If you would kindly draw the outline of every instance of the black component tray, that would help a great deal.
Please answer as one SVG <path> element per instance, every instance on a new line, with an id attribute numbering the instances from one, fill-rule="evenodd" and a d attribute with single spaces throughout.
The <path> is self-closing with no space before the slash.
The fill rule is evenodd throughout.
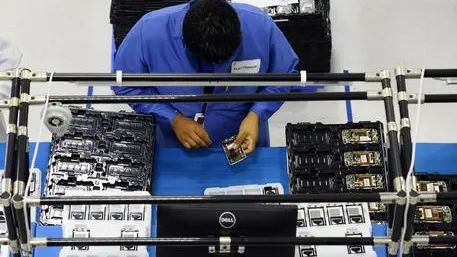
<path id="1" fill-rule="evenodd" d="M 291 193 L 295 194 L 306 193 L 341 192 L 380 192 L 390 190 L 388 171 L 387 156 L 384 137 L 383 124 L 380 122 L 361 122 L 359 123 L 335 124 L 309 123 L 287 124 L 286 129 L 286 139 L 288 163 L 289 184 Z M 345 153 L 355 151 L 373 151 L 379 153 L 379 164 L 371 166 L 352 166 L 345 164 Z M 376 143 L 368 143 L 362 144 L 350 142 L 348 143 L 343 142 L 343 138 L 342 131 L 348 129 L 367 129 L 376 130 L 378 136 Z M 353 174 L 368 174 L 381 176 L 381 184 L 378 188 L 350 189 L 346 180 L 346 176 Z M 371 213 L 372 219 L 377 220 L 387 220 L 387 215 L 385 211 L 381 212 Z"/>
<path id="2" fill-rule="evenodd" d="M 65 195 L 65 191 L 81 190 L 85 191 L 98 190 L 109 190 L 150 191 L 152 182 L 154 149 L 155 145 L 155 132 L 156 124 L 153 116 L 122 112 L 106 112 L 77 108 L 71 108 L 72 118 L 70 125 L 64 135 L 60 136 L 52 135 L 51 151 L 44 193 L 44 196 Z M 49 216 L 52 208 L 60 208 L 57 206 L 42 209 L 42 222 L 48 225 Z M 58 224 L 58 222 L 50 222 L 49 224 Z"/>

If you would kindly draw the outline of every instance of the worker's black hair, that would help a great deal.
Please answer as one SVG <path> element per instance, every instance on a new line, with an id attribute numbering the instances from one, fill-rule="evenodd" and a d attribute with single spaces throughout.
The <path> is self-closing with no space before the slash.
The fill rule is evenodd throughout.
<path id="1" fill-rule="evenodd" d="M 186 14 L 184 19 L 182 32 L 185 45 L 193 55 L 205 61 L 216 63 L 225 61 L 233 55 L 240 45 L 241 39 L 241 27 L 239 18 L 236 12 L 226 0 L 199 0 L 191 4 L 190 8 Z"/>

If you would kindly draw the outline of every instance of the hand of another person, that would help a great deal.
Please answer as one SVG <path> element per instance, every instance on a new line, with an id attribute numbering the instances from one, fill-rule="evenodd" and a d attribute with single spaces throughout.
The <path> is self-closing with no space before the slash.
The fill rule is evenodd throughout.
<path id="1" fill-rule="evenodd" d="M 174 131 L 178 139 L 186 149 L 204 147 L 208 147 L 212 143 L 208 134 L 202 125 L 189 118 L 186 117 L 178 113 L 171 123 L 172 128 Z"/>
<path id="2" fill-rule="evenodd" d="M 256 145 L 258 141 L 259 119 L 258 115 L 254 112 L 250 111 L 242 122 L 240 126 L 238 135 L 235 141 L 236 146 L 241 145 L 246 153 L 247 154 L 252 153 L 255 149 Z"/>

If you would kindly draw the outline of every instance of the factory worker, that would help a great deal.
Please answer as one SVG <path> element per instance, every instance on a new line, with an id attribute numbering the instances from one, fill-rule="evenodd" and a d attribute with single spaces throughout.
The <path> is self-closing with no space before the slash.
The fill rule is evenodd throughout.
<path id="1" fill-rule="evenodd" d="M 20 50 L 10 42 L 0 36 L 0 71 L 12 70 L 21 67 L 22 61 L 22 54 Z M 11 81 L 7 80 L 0 80 L 0 98 L 1 100 L 5 99 L 9 99 L 11 95 Z M 6 123 L 4 118 L 4 114 L 0 111 L 0 141 L 2 142 L 6 141 Z"/>
<path id="2" fill-rule="evenodd" d="M 224 0 L 194 0 L 187 4 L 175 6 L 151 12 L 141 18 L 124 39 L 115 56 L 114 69 L 129 73 L 294 73 L 299 60 L 284 35 L 269 16 L 259 8 L 245 4 L 229 3 Z M 183 146 L 187 148 L 212 147 L 220 147 L 223 140 L 237 134 L 236 144 L 241 146 L 250 154 L 257 146 L 269 146 L 268 120 L 281 106 L 282 102 L 227 103 L 172 103 L 150 104 L 131 104 L 134 110 L 141 113 L 154 114 L 158 119 L 157 141 L 159 147 L 178 147 Z M 113 87 L 114 92 L 121 95 L 188 94 L 259 93 L 288 92 L 288 87 L 165 87 Z"/>

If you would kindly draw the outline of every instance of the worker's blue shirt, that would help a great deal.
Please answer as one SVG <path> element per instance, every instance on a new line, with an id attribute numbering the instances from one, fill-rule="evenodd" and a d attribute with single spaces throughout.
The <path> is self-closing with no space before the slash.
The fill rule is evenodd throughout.
<path id="1" fill-rule="evenodd" d="M 271 18 L 261 10 L 253 6 L 242 4 L 232 4 L 240 18 L 242 34 L 242 42 L 240 47 L 230 59 L 220 64 L 210 64 L 201 62 L 191 55 L 184 45 L 182 34 L 182 22 L 189 7 L 188 3 L 151 12 L 140 19 L 127 35 L 116 53 L 113 69 L 129 73 L 196 73 L 200 72 L 229 73 L 285 73 L 294 72 L 299 60 L 287 40 Z M 238 133 L 239 125 L 250 110 L 257 113 L 261 120 L 259 130 L 259 146 L 265 146 L 269 145 L 268 122 L 269 117 L 280 108 L 283 102 L 259 102 L 255 103 L 208 103 L 203 111 L 204 103 L 131 104 L 135 111 L 155 115 L 158 121 L 157 142 L 159 147 L 182 147 L 171 128 L 171 122 L 178 112 L 193 119 L 196 113 L 204 112 L 205 118 L 204 126 L 213 143 L 212 147 L 219 147 L 222 140 Z M 113 87 L 114 92 L 121 95 L 186 94 L 203 94 L 205 87 L 167 87 Z M 261 93 L 290 91 L 290 87 L 216 87 L 213 93 Z"/>

